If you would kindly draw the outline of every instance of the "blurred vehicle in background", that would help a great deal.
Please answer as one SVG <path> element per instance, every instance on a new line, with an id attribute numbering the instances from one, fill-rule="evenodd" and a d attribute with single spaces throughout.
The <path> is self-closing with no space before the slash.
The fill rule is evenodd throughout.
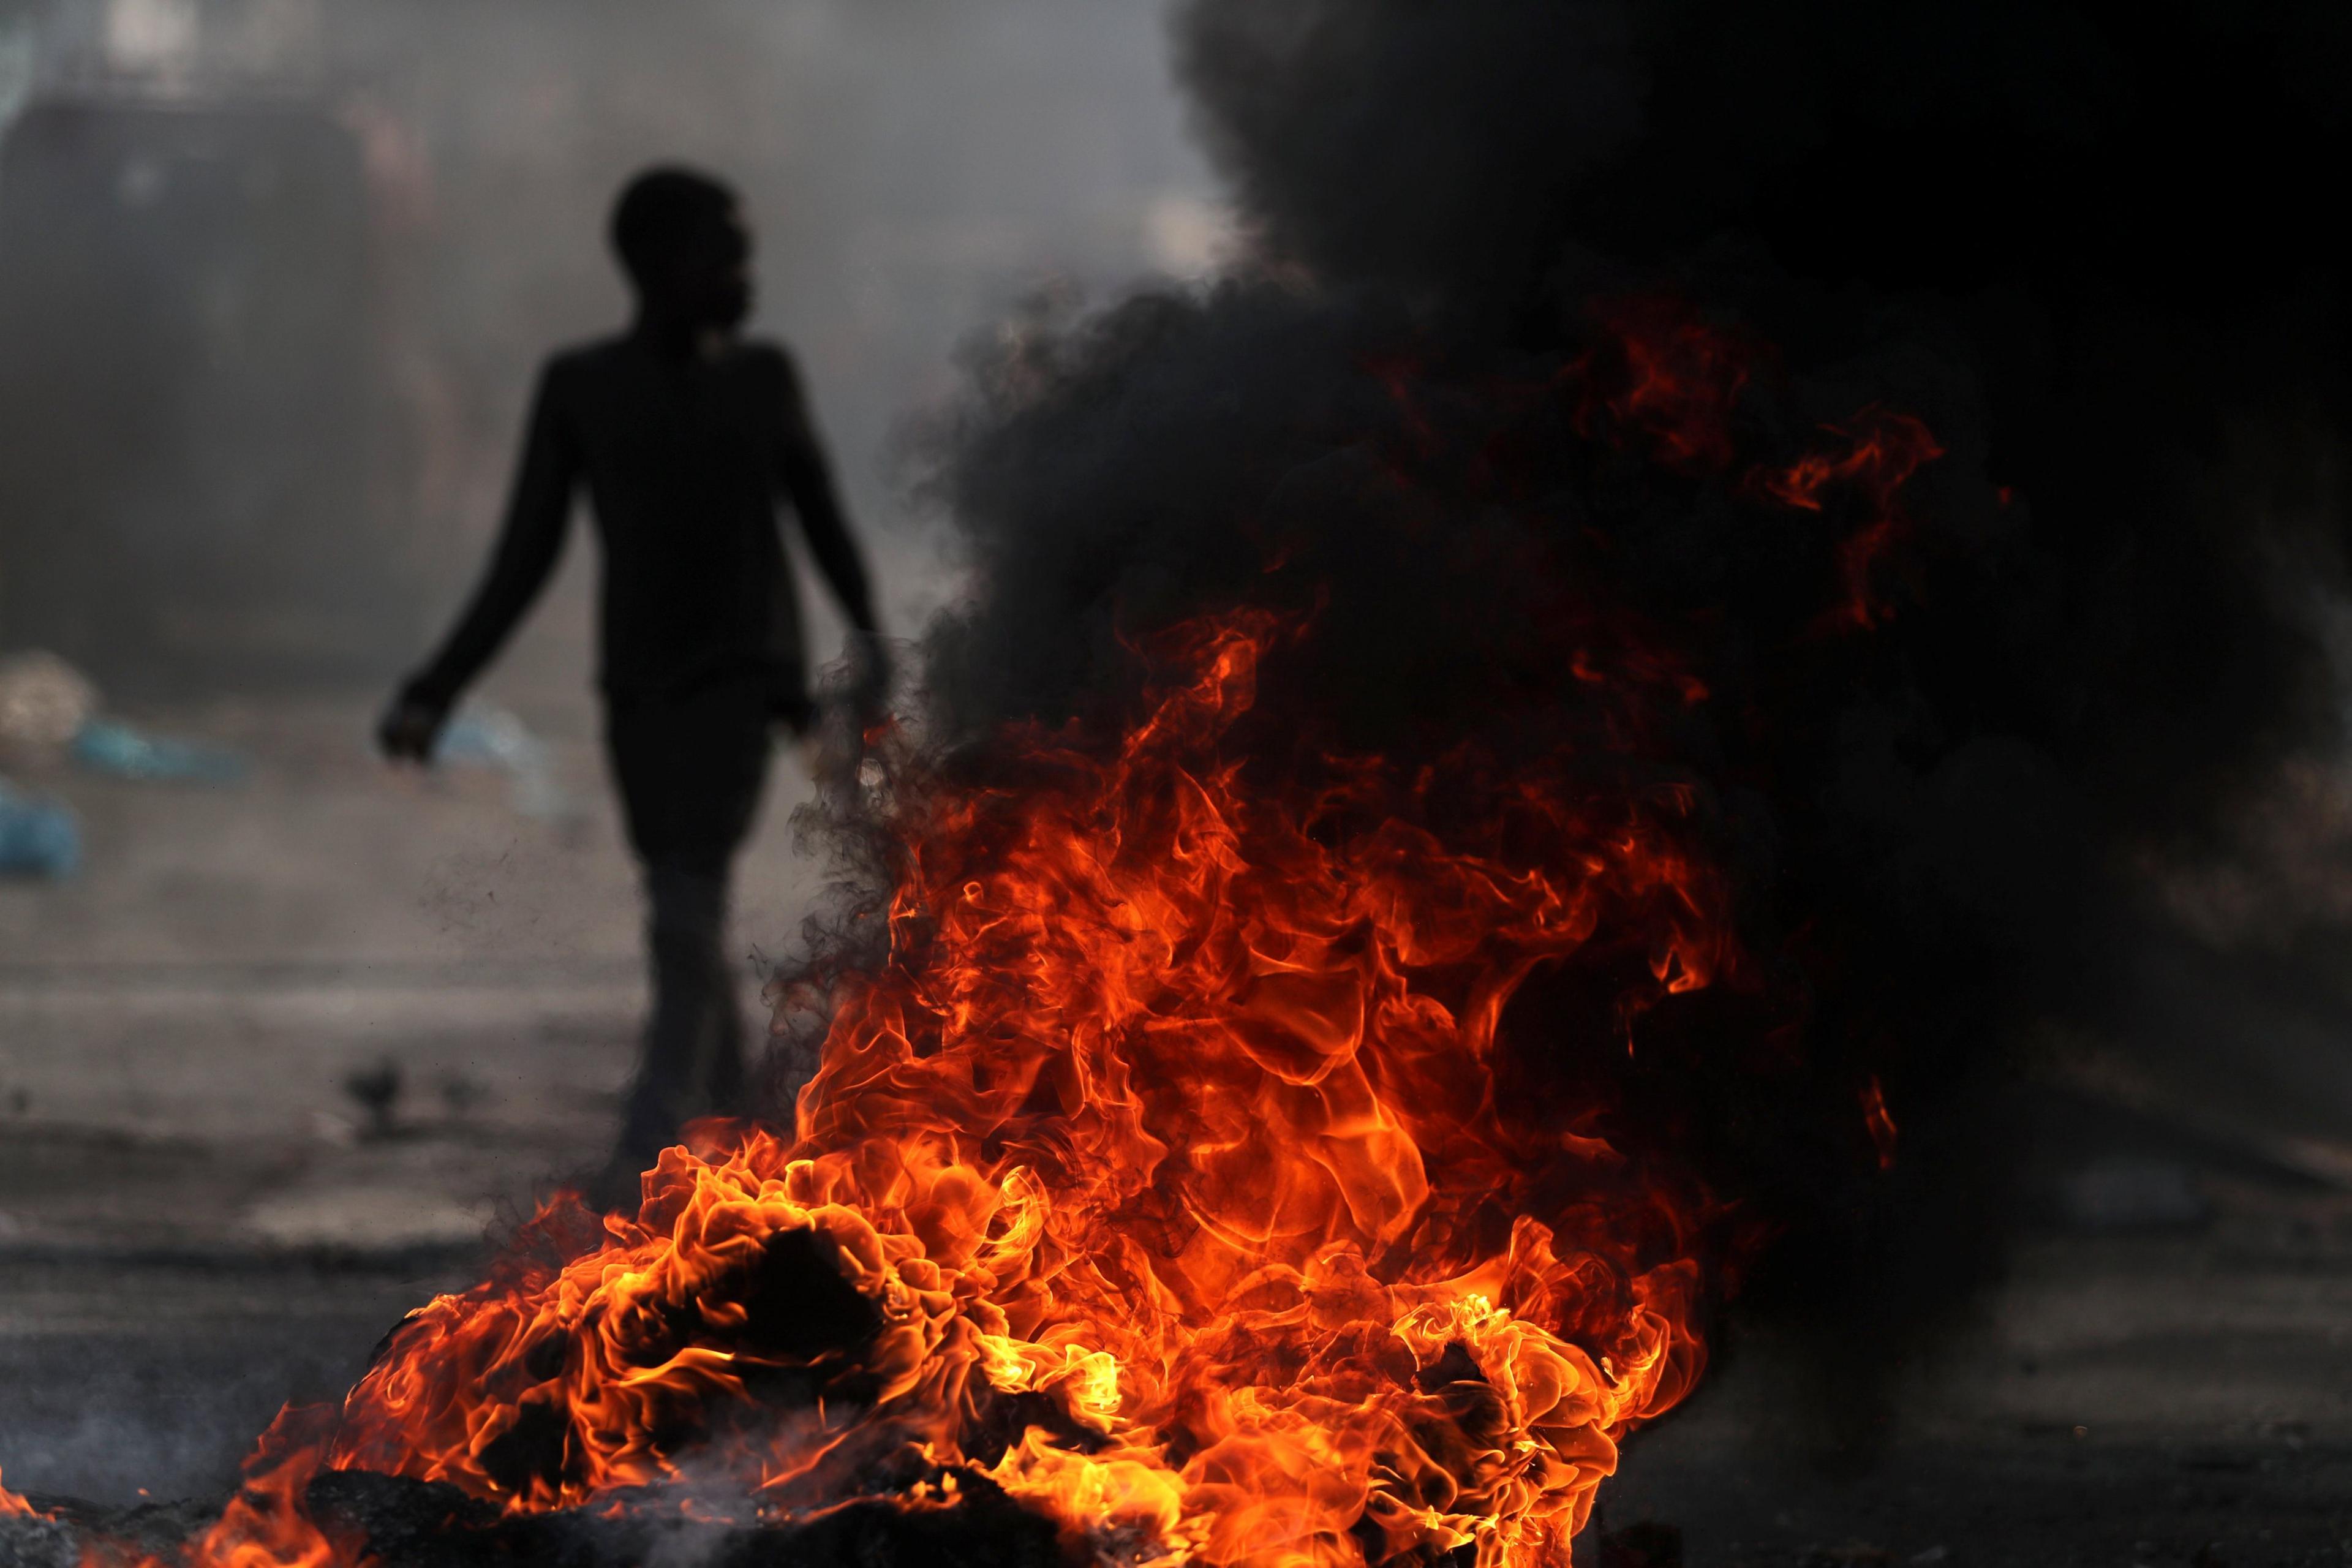
<path id="1" fill-rule="evenodd" d="M 30 87 L 0 142 L 0 646 L 47 646 L 108 679 L 210 679 L 297 665 L 323 673 L 362 666 L 404 629 L 394 532 L 381 515 L 385 443 L 398 427 L 376 300 L 384 237 L 362 138 L 317 88 L 305 62 L 310 12 L 265 1 L 203 9 L 168 0 L 124 0 L 92 14 L 98 30 L 77 69 Z"/>

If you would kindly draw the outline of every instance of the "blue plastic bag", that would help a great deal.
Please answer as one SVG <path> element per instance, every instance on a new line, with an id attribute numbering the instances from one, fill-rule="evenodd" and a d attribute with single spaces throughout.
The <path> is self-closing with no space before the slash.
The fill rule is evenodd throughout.
<path id="1" fill-rule="evenodd" d="M 146 735 L 118 721 L 92 718 L 84 723 L 72 740 L 71 753 L 79 763 L 96 772 L 131 780 L 233 784 L 244 778 L 247 765 L 243 756 L 222 748 Z"/>
<path id="2" fill-rule="evenodd" d="M 79 868 L 81 848 L 79 823 L 72 811 L 61 805 L 32 797 L 0 780 L 0 876 L 30 876 L 62 881 L 73 876 Z"/>
<path id="3" fill-rule="evenodd" d="M 542 821 L 562 822 L 572 816 L 572 805 L 556 773 L 549 750 L 514 714 L 488 703 L 469 703 L 442 731 L 435 752 L 436 762 L 483 767 L 505 773 L 509 782 L 509 799 L 516 811 Z"/>

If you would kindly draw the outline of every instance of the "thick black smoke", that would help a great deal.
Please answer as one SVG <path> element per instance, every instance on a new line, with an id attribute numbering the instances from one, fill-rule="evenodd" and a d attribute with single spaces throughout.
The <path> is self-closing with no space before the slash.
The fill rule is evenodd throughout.
<path id="1" fill-rule="evenodd" d="M 2045 579 L 2009 584 L 1942 697 L 2051 746 L 2137 828 L 2189 831 L 2268 743 L 2302 731 L 2315 710 L 2309 642 L 2271 614 L 2263 569 L 2294 542 L 2260 536 L 2263 515 L 2313 503 L 2294 489 L 2328 457 L 2344 405 L 2346 247 L 2328 192 L 2352 147 L 2352 20 L 2307 0 L 2262 5 L 1809 4 L 1504 0 L 1446 7 L 1401 0 L 1202 1 L 1184 11 L 1179 38 L 1209 139 L 1275 247 L 1325 278 L 1370 280 L 1462 306 L 1514 311 L 1524 336 L 1530 302 L 1634 276 L 1675 277 L 1744 316 L 1802 367 L 1913 343 L 1949 356 L 1980 397 L 1981 470 L 2030 507 Z M 2294 434 L 2261 451 L 2263 429 Z"/>
<path id="2" fill-rule="evenodd" d="M 1407 770 L 1467 741 L 1505 761 L 1584 741 L 1606 720 L 1572 668 L 1579 641 L 1639 626 L 1687 657 L 1710 695 L 1613 764 L 1691 791 L 1697 824 L 1738 877 L 1762 988 L 1663 1013 L 1633 1062 L 1528 1058 L 1531 1096 L 1603 1089 L 1630 1147 L 1672 1149 L 1777 1240 L 1743 1294 L 1752 1321 L 1816 1347 L 1832 1402 L 1864 1423 L 1914 1326 L 1960 1307 L 1997 1264 L 2010 1143 L 2003 1058 L 2032 1020 L 2114 1009 L 2123 956 L 2147 940 L 2122 866 L 2146 846 L 2190 839 L 2326 711 L 2326 669 L 2308 630 L 2276 608 L 2279 576 L 2335 559 L 2289 520 L 2326 510 L 2283 479 L 2341 429 L 2340 250 L 2313 172 L 2342 167 L 2348 127 L 2335 107 L 2352 29 L 2326 7 L 1651 4 L 1528 0 L 1190 0 L 1175 21 L 1183 74 L 1262 251 L 1257 267 L 1204 294 L 1148 294 L 1086 321 L 1031 323 L 989 354 L 939 479 L 977 571 L 977 596 L 935 628 L 927 652 L 938 725 L 976 746 L 1009 720 L 1115 716 L 1132 706 L 1136 634 L 1244 602 L 1297 610 L 1315 630 L 1267 673 L 1266 749 L 1381 751 Z M 1891 614 L 1870 631 L 1820 630 L 1838 574 L 1834 529 L 1764 507 L 1739 474 L 1812 448 L 1822 426 L 1874 406 L 1917 416 L 1946 449 L 1904 493 L 1910 524 L 1874 582 Z M 1632 311 L 1764 348 L 1727 418 L 1727 463 L 1670 461 L 1579 404 Z M 1535 987 L 1517 1005 L 1522 1042 L 1570 1037 L 1580 999 Z M 1893 1171 L 1877 1169 L 1854 1097 L 1875 1076 L 1902 1132 Z M 1801 1041 L 1789 1059 L 1727 1057 L 1722 1040 Z"/>

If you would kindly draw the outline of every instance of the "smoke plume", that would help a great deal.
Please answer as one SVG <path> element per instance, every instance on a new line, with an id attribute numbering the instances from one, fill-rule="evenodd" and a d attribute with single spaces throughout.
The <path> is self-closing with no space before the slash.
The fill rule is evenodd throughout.
<path id="1" fill-rule="evenodd" d="M 1098 721 L 1134 710 L 1153 632 L 1243 604 L 1285 612 L 1307 630 L 1262 673 L 1255 765 L 1377 754 L 1405 778 L 1445 757 L 1578 755 L 1622 792 L 1673 790 L 1736 883 L 1758 981 L 1657 1011 L 1632 1052 L 1600 1049 L 1583 998 L 1532 982 L 1507 1021 L 1530 1096 L 1607 1110 L 1612 1142 L 1682 1159 L 1729 1206 L 1717 1258 L 1751 1323 L 1809 1348 L 1844 1439 L 1876 1422 L 1883 1374 L 1998 1268 L 2011 1138 L 2003 1067 L 2032 1021 L 2113 1015 L 2126 953 L 2151 940 L 2130 857 L 2201 839 L 2225 805 L 2326 725 L 2327 675 L 2309 624 L 2278 611 L 2282 578 L 2335 572 L 2320 531 L 2342 395 L 2334 302 L 2344 265 L 2283 149 L 2341 145 L 2331 83 L 2352 33 L 2322 7 L 1874 6 L 1544 0 L 1191 0 L 1174 18 L 1181 71 L 1258 250 L 1213 289 L 1145 294 L 1090 318 L 1028 320 L 985 353 L 936 476 L 977 586 L 929 636 L 930 723 L 976 777 L 1004 725 Z M 1885 527 L 1768 506 L 1757 480 L 1828 447 L 1856 453 L 1910 417 L 1933 435 Z M 1649 706 L 1630 744 L 1622 693 L 1643 682 L 1637 650 L 1662 650 L 1704 699 Z M 1891 1165 L 1864 1132 L 1872 1096 L 1900 1132 Z M 1647 375 L 1680 404 L 1668 420 L 1623 389 Z"/>

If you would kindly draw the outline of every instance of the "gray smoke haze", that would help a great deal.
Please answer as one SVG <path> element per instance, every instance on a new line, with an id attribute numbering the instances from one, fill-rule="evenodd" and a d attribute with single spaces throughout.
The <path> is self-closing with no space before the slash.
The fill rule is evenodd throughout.
<path id="1" fill-rule="evenodd" d="M 760 236 L 761 327 L 800 350 L 856 518 L 869 528 L 891 623 L 909 631 L 947 590 L 931 541 L 908 516 L 891 469 L 898 422 L 948 393 L 952 345 L 1035 289 L 1105 289 L 1208 265 L 1221 217 L 1168 82 L 1159 8 L 1148 0 L 1024 0 L 977 7 L 920 0 L 700 0 L 676 5 L 535 0 L 493 7 L 397 0 L 26 0 L 0 30 L 0 111 L 9 137 L 0 186 L 0 644 L 49 643 L 115 679 L 392 673 L 439 628 L 494 526 L 533 365 L 551 347 L 609 329 L 626 307 L 602 237 L 608 202 L 627 174 L 665 157 L 704 164 L 740 185 Z M 564 635 L 526 637 L 516 668 L 560 673 L 578 658 L 582 551 L 558 595 Z"/>

